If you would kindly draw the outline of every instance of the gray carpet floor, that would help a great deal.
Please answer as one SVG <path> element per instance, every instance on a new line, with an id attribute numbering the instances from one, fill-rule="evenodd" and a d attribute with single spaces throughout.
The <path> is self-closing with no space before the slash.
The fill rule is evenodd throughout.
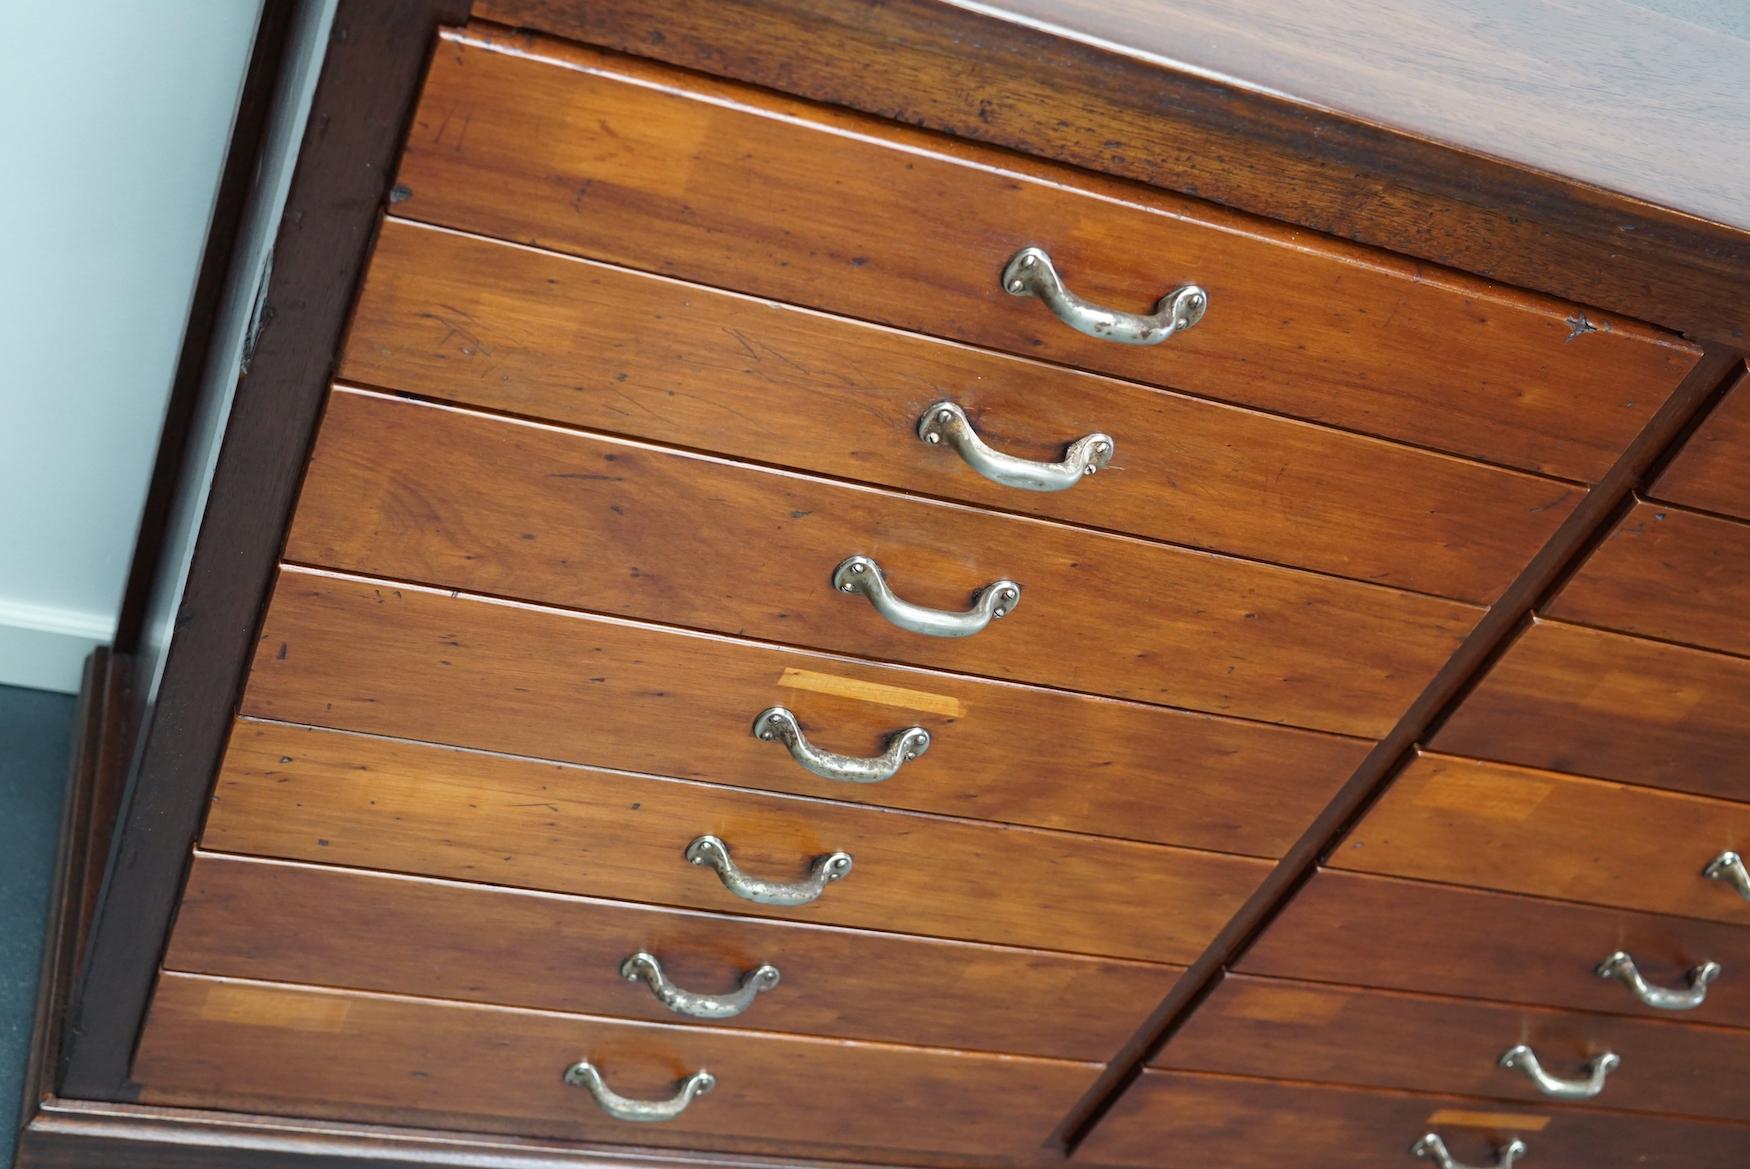
<path id="1" fill-rule="evenodd" d="M 70 751 L 75 700 L 71 696 L 0 686 L 0 1166 L 12 1166 L 24 1067 L 32 1027 L 41 952 Z"/>

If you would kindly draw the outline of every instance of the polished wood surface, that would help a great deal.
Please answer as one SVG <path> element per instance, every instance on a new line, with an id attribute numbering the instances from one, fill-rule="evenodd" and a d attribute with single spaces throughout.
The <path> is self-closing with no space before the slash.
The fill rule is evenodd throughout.
<path id="1" fill-rule="evenodd" d="M 1388 735 L 1383 737 L 1254 894 L 1187 971 L 1062 1124 L 1057 1133 L 1073 1148 L 1090 1130 L 1155 1051 L 1213 987 L 1226 969 L 1250 948 L 1286 902 L 1313 874 L 1347 829 L 1362 816 L 1397 769 L 1463 697 L 1474 678 L 1502 650 L 1541 599 L 1554 589 L 1590 547 L 1596 534 L 1627 501 L 1635 484 L 1641 482 L 1739 364 L 1733 355 L 1713 350 L 1574 512 L 1414 702 Z M 1389 922 L 1379 927 L 1387 935 L 1394 929 Z"/>
<path id="2" fill-rule="evenodd" d="M 1545 609 L 1549 617 L 1750 656 L 1750 523 L 1723 519 L 1654 502 L 1640 501 L 1619 523 Z M 1750 446 L 1741 447 L 1746 475 L 1750 480 Z"/>
<path id="3" fill-rule="evenodd" d="M 1616 950 L 1628 951 L 1649 983 L 1674 988 L 1686 986 L 1686 973 L 1708 960 L 1725 968 L 1701 1007 L 1682 1015 L 1683 1022 L 1750 1028 L 1750 979 L 1732 977 L 1733 970 L 1750 970 L 1750 932 L 1738 926 L 1360 874 L 1325 871 L 1315 876 L 1236 965 L 1243 973 L 1665 1019 L 1672 1013 L 1641 1006 L 1622 983 L 1597 977 L 1594 968 Z"/>
<path id="4" fill-rule="evenodd" d="M 1421 2 L 1342 6 L 1328 0 L 1287 13 L 1252 2 L 1174 12 L 1133 25 L 1118 24 L 1116 5 L 1039 1 L 1048 21 L 1028 20 L 1026 6 L 899 0 L 861 7 L 817 0 L 479 0 L 475 16 L 536 28 L 1134 179 L 1222 204 L 1722 340 L 1750 328 L 1744 292 L 1750 277 L 1750 242 L 1744 231 L 1617 192 L 1667 182 L 1669 176 L 1622 165 L 1626 153 L 1742 132 L 1718 121 L 1742 100 L 1645 102 L 1646 94 L 1743 76 L 1742 45 L 1614 0 L 1586 5 L 1581 19 L 1565 0 L 1495 0 L 1458 9 Z M 1284 65 L 1320 67 L 1336 84 L 1324 104 L 1310 103 Z M 1618 168 L 1602 185 L 1571 177 L 1543 151 Z M 1716 175 L 1704 145 L 1682 159 L 1686 173 Z M 1213 74 L 1197 69 L 1196 54 L 1238 58 Z M 1480 154 L 1451 144 L 1478 132 L 1491 141 Z M 1093 40 L 1072 31 L 1078 25 L 1120 30 Z M 1579 89 L 1563 92 L 1548 81 L 1580 73 Z M 1359 114 L 1349 101 L 1383 98 L 1382 108 Z M 1547 39 L 1524 36 L 1527 26 L 1558 26 Z M 1547 144 L 1520 129 L 1530 115 Z M 1504 54 L 1486 47 L 1497 37 L 1511 42 Z M 1623 124 L 1644 131 L 1624 140 Z"/>
<path id="5" fill-rule="evenodd" d="M 1171 1169 L 1215 1164 L 1230 1169 L 1395 1169 L 1421 1164 L 1408 1153 L 1412 1143 L 1431 1130 L 1442 1137 L 1451 1155 L 1465 1165 L 1493 1165 L 1499 1147 L 1517 1136 L 1528 1144 L 1527 1160 L 1552 1169 L 1594 1169 L 1602 1165 L 1629 1164 L 1647 1169 L 1737 1169 L 1750 1154 L 1750 1126 L 1637 1115 L 1584 1106 L 1508 1105 L 1491 1100 L 1148 1070 L 1125 1095 L 1077 1153 L 1077 1163 Z"/>
<path id="6" fill-rule="evenodd" d="M 882 1149 L 1020 1155 L 1035 1150 L 1052 1118 L 1092 1075 L 1091 1064 L 699 1029 L 165 973 L 159 982 L 134 1066 L 143 1101 L 574 1139 L 602 1139 L 661 1146 L 788 1141 Z M 581 1058 L 595 1063 L 614 1090 L 631 1097 L 667 1099 L 678 1081 L 703 1066 L 716 1075 L 716 1088 L 693 1101 L 681 1116 L 661 1124 L 632 1124 L 607 1117 L 582 1089 L 564 1084 L 562 1072 Z"/>
<path id="7" fill-rule="evenodd" d="M 1744 374 L 1719 402 L 1655 482 L 1651 494 L 1660 499 L 1750 520 L 1750 474 L 1745 473 L 1746 451 L 1750 449 L 1750 374 Z"/>
<path id="8" fill-rule="evenodd" d="M 197 853 L 164 964 L 167 970 L 318 985 L 661 1022 L 1102 1061 L 1122 1042 L 1178 974 L 1173 967 L 666 909 L 610 901 L 203 853 Z M 780 970 L 781 980 L 734 1020 L 697 1023 L 665 1009 L 645 984 L 620 978 L 621 962 L 638 951 L 654 954 L 673 983 L 697 993 L 727 994 L 746 972 L 768 962 Z"/>
<path id="9" fill-rule="evenodd" d="M 1048 359 L 1577 480 L 1598 477 L 1693 365 L 1695 350 L 1635 324 L 1305 236 L 1154 192 L 555 41 L 486 43 L 459 37 L 438 52 L 400 171 L 396 214 Z M 1173 286 L 1195 280 L 1210 291 L 1206 320 L 1162 346 L 1142 349 L 1087 338 L 1058 323 L 1040 303 L 1008 296 L 997 283 L 1004 262 L 1027 243 L 1046 247 L 1077 294 L 1116 308 L 1145 311 Z"/>
<path id="10" fill-rule="evenodd" d="M 1580 494 L 1574 486 L 1171 393 L 626 270 L 392 220 L 384 223 L 339 373 L 349 381 L 1090 525 L 1471 601 L 1493 600 L 1572 509 Z M 982 438 L 1007 453 L 1048 462 L 1060 459 L 1065 443 L 1097 429 L 1115 437 L 1114 464 L 1072 490 L 1040 494 L 997 485 L 972 472 L 951 450 L 921 443 L 915 429 L 925 409 L 946 398 L 966 408 Z"/>
<path id="11" fill-rule="evenodd" d="M 1499 1067 L 1500 1055 L 1517 1044 L 1530 1045 L 1545 1071 L 1560 1078 L 1586 1080 L 1586 1062 L 1609 1051 L 1622 1060 L 1590 1107 L 1750 1121 L 1750 1101 L 1741 1090 L 1742 1069 L 1750 1055 L 1750 1031 L 1682 1023 L 1682 1016 L 1651 1020 L 1235 975 L 1225 980 L 1152 1063 L 1164 1068 L 1493 1098 L 1535 1106 L 1547 1101 L 1522 1070 Z"/>
<path id="12" fill-rule="evenodd" d="M 1724 883 L 1701 876 L 1704 865 L 1724 849 L 1750 847 L 1750 805 L 1508 766 L 1429 754 L 1414 759 L 1329 860 L 1332 867 L 1750 925 L 1750 904 Z"/>
<path id="13" fill-rule="evenodd" d="M 288 560 L 854 654 L 1357 735 L 1382 734 L 1467 633 L 1481 612 L 1472 606 L 1201 553 L 395 398 L 342 390 L 331 401 L 287 547 Z M 896 628 L 865 599 L 832 588 L 834 566 L 856 553 L 876 559 L 899 597 L 934 608 L 963 611 L 976 591 L 999 579 L 1014 579 L 1024 590 L 1013 613 L 970 638 L 932 638 Z"/>
<path id="14" fill-rule="evenodd" d="M 1750 778 L 1743 761 L 1750 756 L 1750 660 L 1549 621 L 1537 621 L 1518 638 L 1431 741 L 1436 750 L 1733 799 L 1750 800 Z"/>
<path id="15" fill-rule="evenodd" d="M 1343 0 L 1308 0 L 1287 11 L 1271 0 L 1241 0 L 1180 11 L 1166 22 L 1154 0 L 994 0 L 997 11 L 1100 41 L 1137 57 L 1218 76 L 1480 153 L 1506 159 L 1750 231 L 1743 191 L 1750 186 L 1750 42 L 1741 38 L 1750 22 L 1717 16 L 1739 32 L 1709 26 L 1698 8 L 1696 22 L 1675 18 L 1668 4 L 1587 0 L 1581 21 L 1567 0 L 1470 0 L 1461 7 L 1430 0 L 1391 0 L 1358 7 Z"/>
<path id="16" fill-rule="evenodd" d="M 269 724 L 242 723 L 235 732 L 201 843 L 211 849 L 732 913 L 1144 960 L 1182 963 L 1194 957 L 1269 869 L 1267 862 L 1218 854 L 901 813 Z M 817 858 L 839 849 L 855 857 L 855 869 L 806 906 L 757 905 L 729 893 L 711 868 L 690 865 L 683 855 L 690 841 L 707 833 L 724 839 L 739 867 L 756 878 L 802 881 Z"/>
<path id="17" fill-rule="evenodd" d="M 283 573 L 268 612 L 243 710 L 267 718 L 855 802 L 1273 857 L 1290 845 L 1368 750 L 1366 742 L 1131 703 L 911 669 L 378 582 L 291 570 Z M 752 736 L 753 717 L 772 704 L 789 707 L 818 745 L 845 753 L 876 754 L 893 730 L 919 724 L 934 736 L 929 751 L 880 784 L 830 783 L 800 768 L 781 746 Z"/>

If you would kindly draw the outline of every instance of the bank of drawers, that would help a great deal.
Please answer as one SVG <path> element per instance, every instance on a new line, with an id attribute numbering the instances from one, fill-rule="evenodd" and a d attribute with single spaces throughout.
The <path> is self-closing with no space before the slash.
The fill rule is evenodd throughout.
<path id="1" fill-rule="evenodd" d="M 1624 320 L 1577 331 L 1566 307 L 1046 165 L 559 43 L 500 45 L 479 29 L 440 44 L 337 375 L 134 1070 L 145 1101 L 727 1151 L 1026 1161 L 1289 848 L 1694 361 L 1692 348 Z M 1116 344 L 1053 321 L 1047 269 L 1087 297 L 1141 308 L 1164 292 L 1184 325 L 1159 348 Z"/>
<path id="2" fill-rule="evenodd" d="M 1506 1161 L 1510 1142 L 1522 1141 L 1541 1164 L 1587 1165 L 1610 1149 L 1612 1164 L 1740 1165 L 1750 1153 L 1750 1109 L 1740 1088 L 1750 1053 L 1750 878 L 1737 851 L 1750 836 L 1741 736 L 1750 708 L 1741 657 L 1543 618 L 1524 630 L 1299 894 L 1156 1058 L 1139 1086 L 1085 1148 L 1090 1160 L 1161 1165 L 1159 1148 L 1194 1147 L 1198 1129 L 1164 1115 L 1227 1075 L 1300 1081 L 1344 1120 L 1313 1132 L 1300 1156 L 1310 1165 L 1371 1125 L 1364 1162 L 1435 1132 L 1465 1164 Z M 1625 543 L 1681 512 L 1641 501 L 1557 595 L 1549 611 L 1624 624 L 1652 608 L 1690 643 L 1719 639 L 1714 600 L 1679 571 L 1693 529 L 1671 528 L 1676 547 L 1638 565 L 1643 604 L 1610 610 L 1599 599 L 1628 596 Z M 1730 533 L 1708 537 L 1707 550 L 1729 548 Z"/>

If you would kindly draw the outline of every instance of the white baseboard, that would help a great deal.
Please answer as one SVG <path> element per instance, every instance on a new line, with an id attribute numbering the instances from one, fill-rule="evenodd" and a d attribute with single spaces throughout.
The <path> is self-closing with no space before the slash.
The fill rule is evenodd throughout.
<path id="1" fill-rule="evenodd" d="M 64 609 L 27 604 L 0 599 L 0 684 L 74 694 L 80 690 L 84 661 L 94 649 L 110 641 L 114 632 L 114 617 Z"/>

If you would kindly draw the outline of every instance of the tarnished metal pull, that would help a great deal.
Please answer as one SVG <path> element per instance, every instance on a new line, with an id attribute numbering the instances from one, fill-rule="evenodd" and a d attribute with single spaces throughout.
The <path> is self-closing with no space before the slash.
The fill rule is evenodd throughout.
<path id="1" fill-rule="evenodd" d="M 767 964 L 761 965 L 743 975 L 738 990 L 727 995 L 709 995 L 687 991 L 670 982 L 656 957 L 646 952 L 638 952 L 625 959 L 620 968 L 621 975 L 628 981 L 646 983 L 660 1002 L 673 1013 L 696 1019 L 727 1019 L 737 1017 L 747 1010 L 757 996 L 777 986 L 780 980 L 778 967 Z"/>
<path id="2" fill-rule="evenodd" d="M 1041 248 L 1028 246 L 1016 253 L 1004 267 L 1001 278 L 1003 289 L 1015 296 L 1038 296 L 1062 322 L 1089 336 L 1132 345 L 1156 345 L 1202 320 L 1208 305 L 1208 294 L 1198 285 L 1183 285 L 1160 299 L 1152 314 L 1136 314 L 1101 308 L 1075 295 L 1065 287 L 1048 254 Z"/>
<path id="3" fill-rule="evenodd" d="M 905 763 L 922 755 L 932 743 L 930 733 L 922 727 L 914 726 L 895 731 L 888 738 L 885 750 L 881 755 L 872 757 L 849 756 L 819 749 L 806 740 L 796 716 L 785 707 L 777 706 L 762 711 L 753 722 L 752 734 L 761 740 L 782 742 L 800 765 L 817 776 L 830 780 L 854 783 L 876 783 L 892 778 Z"/>
<path id="4" fill-rule="evenodd" d="M 1671 989 L 1654 986 L 1645 980 L 1632 957 L 1627 952 L 1617 951 L 1608 956 L 1596 969 L 1596 974 L 1602 978 L 1619 980 L 1628 986 L 1637 1000 L 1648 1007 L 1670 1011 L 1687 1011 L 1701 1006 L 1706 999 L 1708 986 L 1721 974 L 1722 968 L 1718 962 L 1706 961 L 1687 972 L 1688 986 L 1682 989 Z"/>
<path id="5" fill-rule="evenodd" d="M 831 585 L 840 592 L 864 594 L 876 610 L 893 625 L 911 632 L 938 637 L 965 637 L 981 632 L 994 619 L 1003 617 L 1017 607 L 1021 586 L 1009 579 L 997 580 L 979 591 L 970 610 L 959 612 L 936 610 L 902 600 L 892 592 L 879 565 L 868 556 L 856 555 L 844 560 L 834 571 Z"/>
<path id="6" fill-rule="evenodd" d="M 1416 1141 L 1411 1147 L 1411 1153 L 1419 1158 L 1432 1160 L 1438 1169 L 1473 1169 L 1452 1159 L 1439 1134 L 1427 1133 Z M 1515 1162 L 1527 1153 L 1527 1145 L 1516 1137 L 1497 1150 L 1495 1164 L 1486 1169 L 1511 1169 Z"/>
<path id="7" fill-rule="evenodd" d="M 1541 1064 L 1533 1049 L 1529 1045 L 1520 1044 L 1509 1048 L 1498 1060 L 1501 1068 L 1522 1070 L 1542 1094 L 1554 1099 L 1573 1101 L 1590 1099 L 1599 1095 L 1605 1087 L 1607 1076 L 1621 1064 L 1620 1057 L 1611 1051 L 1592 1058 L 1583 1066 L 1586 1079 L 1565 1079 L 1551 1075 Z"/>
<path id="8" fill-rule="evenodd" d="M 681 1081 L 676 1094 L 668 1100 L 656 1101 L 633 1100 L 619 1095 L 608 1088 L 599 1071 L 589 1062 L 581 1061 L 566 1069 L 563 1079 L 568 1085 L 586 1088 L 604 1111 L 618 1120 L 645 1123 L 657 1123 L 675 1119 L 683 1113 L 695 1097 L 710 1092 L 716 1085 L 715 1077 L 702 1068 Z"/>
<path id="9" fill-rule="evenodd" d="M 986 444 L 976 433 L 962 408 L 945 400 L 929 407 L 921 417 L 917 429 L 921 440 L 933 445 L 946 441 L 972 469 L 989 480 L 1004 486 L 1039 492 L 1053 492 L 1065 490 L 1107 466 L 1113 454 L 1114 441 L 1104 433 L 1089 434 L 1068 444 L 1063 459 L 1055 464 L 1024 459 L 997 451 Z"/>
<path id="10" fill-rule="evenodd" d="M 726 843 L 714 835 L 703 835 L 692 841 L 685 850 L 685 858 L 692 864 L 714 868 L 726 888 L 736 896 L 753 903 L 782 906 L 799 906 L 815 901 L 830 883 L 841 879 L 851 871 L 854 859 L 846 852 L 836 851 L 814 859 L 807 879 L 795 882 L 775 882 L 747 876 L 734 862 Z"/>
<path id="11" fill-rule="evenodd" d="M 1728 850 L 1713 858 L 1703 870 L 1703 875 L 1710 879 L 1728 882 L 1745 900 L 1750 900 L 1750 872 L 1737 852 Z"/>

